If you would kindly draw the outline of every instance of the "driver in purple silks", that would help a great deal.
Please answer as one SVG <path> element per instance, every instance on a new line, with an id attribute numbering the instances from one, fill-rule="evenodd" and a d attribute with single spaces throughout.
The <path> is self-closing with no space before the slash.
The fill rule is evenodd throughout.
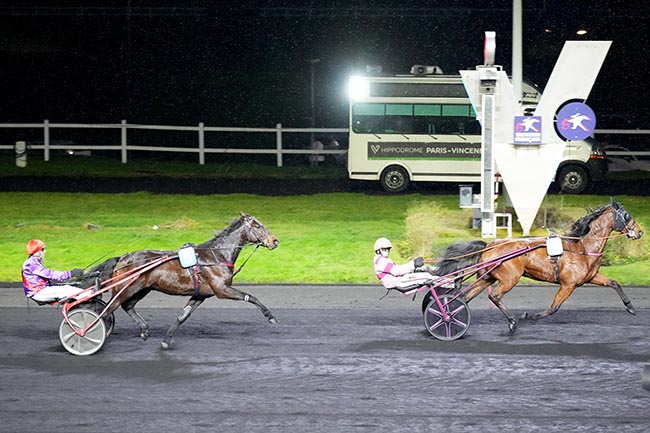
<path id="1" fill-rule="evenodd" d="M 405 288 L 417 284 L 423 284 L 428 281 L 440 278 L 431 274 L 428 266 L 424 267 L 424 259 L 419 257 L 402 265 L 397 265 L 389 256 L 392 245 L 390 241 L 383 237 L 376 240 L 374 246 L 375 255 L 374 260 L 374 268 L 377 276 L 384 287 L 388 289 L 397 288 Z"/>
<path id="2" fill-rule="evenodd" d="M 51 285 L 49 281 L 63 281 L 72 278 L 77 278 L 83 275 L 83 269 L 74 269 L 70 271 L 56 271 L 45 267 L 42 263 L 46 250 L 46 246 L 41 240 L 35 239 L 31 239 L 26 247 L 28 257 L 23 264 L 22 269 L 22 278 L 25 295 L 39 302 L 52 302 L 56 300 L 69 297 L 73 297 L 85 289 L 69 285 Z"/>

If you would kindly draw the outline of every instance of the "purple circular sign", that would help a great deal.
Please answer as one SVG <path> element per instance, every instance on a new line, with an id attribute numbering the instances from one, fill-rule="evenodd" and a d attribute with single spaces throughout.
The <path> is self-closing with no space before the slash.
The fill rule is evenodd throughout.
<path id="1" fill-rule="evenodd" d="M 592 134 L 596 125 L 596 118 L 595 114 L 591 108 L 585 104 L 577 102 L 573 102 L 564 106 L 557 114 L 557 131 L 562 137 L 568 140 L 583 140 Z"/>

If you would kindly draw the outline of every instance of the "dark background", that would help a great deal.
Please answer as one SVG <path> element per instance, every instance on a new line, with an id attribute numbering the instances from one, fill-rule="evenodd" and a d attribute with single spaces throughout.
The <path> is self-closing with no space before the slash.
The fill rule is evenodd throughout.
<path id="1" fill-rule="evenodd" d="M 279 122 L 288 127 L 310 126 L 310 59 L 321 59 L 314 67 L 316 126 L 346 128 L 348 111 L 346 96 L 347 77 L 369 65 L 381 65 L 385 73 L 407 73 L 413 64 L 439 65 L 447 74 L 482 63 L 484 31 L 497 31 L 497 63 L 511 73 L 512 2 L 475 0 L 453 1 L 229 1 L 60 1 L 56 2 L 8 0 L 0 6 L 0 85 L 3 102 L 0 106 L 0 123 L 17 122 L 114 123 L 126 118 L 131 123 L 158 124 L 269 127 Z M 599 128 L 648 127 L 650 15 L 646 1 L 524 1 L 524 75 L 543 87 L 566 40 L 581 39 L 574 32 L 581 26 L 590 31 L 583 39 L 614 41 L 588 102 L 599 116 Z"/>

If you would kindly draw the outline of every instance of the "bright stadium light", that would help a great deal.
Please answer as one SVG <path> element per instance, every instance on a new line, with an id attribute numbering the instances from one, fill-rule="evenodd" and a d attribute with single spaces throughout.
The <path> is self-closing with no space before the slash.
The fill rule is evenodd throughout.
<path id="1" fill-rule="evenodd" d="M 357 100 L 361 98 L 369 97 L 369 84 L 367 80 L 363 77 L 359 76 L 351 76 L 348 85 L 348 92 L 350 100 Z"/>

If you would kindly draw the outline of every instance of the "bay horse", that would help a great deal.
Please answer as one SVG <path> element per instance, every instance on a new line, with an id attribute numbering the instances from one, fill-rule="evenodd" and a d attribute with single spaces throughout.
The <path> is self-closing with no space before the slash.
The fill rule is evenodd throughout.
<path id="1" fill-rule="evenodd" d="M 548 309 L 532 315 L 525 312 L 521 319 L 536 320 L 556 313 L 576 288 L 587 283 L 611 287 L 616 291 L 630 314 L 636 314 L 634 308 L 618 282 L 607 277 L 599 272 L 605 247 L 612 231 L 617 231 L 633 240 L 641 238 L 643 232 L 630 214 L 612 197 L 611 203 L 596 210 L 574 222 L 569 232 L 560 236 L 563 251 L 560 256 L 552 257 L 547 254 L 547 239 L 542 237 L 498 239 L 489 243 L 478 240 L 454 244 L 447 248 L 438 266 L 436 274 L 443 276 L 457 271 L 471 265 L 484 264 L 476 273 L 477 280 L 470 284 L 463 296 L 464 300 L 469 302 L 485 289 L 493 284 L 498 283 L 497 287 L 488 297 L 507 318 L 510 334 L 516 331 L 517 321 L 501 300 L 519 281 L 522 276 L 541 281 L 559 284 L 560 287 Z M 457 278 L 456 283 L 458 288 L 460 282 Z"/>
<path id="2" fill-rule="evenodd" d="M 153 290 L 171 295 L 190 296 L 189 300 L 167 331 L 161 344 L 163 349 L 170 349 L 173 335 L 180 326 L 204 300 L 215 295 L 219 298 L 249 302 L 259 308 L 270 323 L 278 323 L 272 312 L 254 296 L 231 287 L 235 271 L 234 265 L 243 248 L 249 245 L 263 246 L 272 251 L 279 245 L 279 241 L 261 222 L 251 215 L 242 213 L 229 226 L 206 242 L 191 246 L 194 250 L 196 258 L 196 266 L 184 267 L 174 251 L 146 250 L 131 252 L 119 257 L 110 259 L 95 268 L 95 272 L 105 276 L 107 269 L 112 269 L 112 281 L 126 280 L 112 289 L 112 297 L 106 315 L 110 314 L 120 305 L 141 329 L 140 336 L 145 341 L 149 335 L 149 328 L 147 323 L 135 309 L 135 305 Z M 128 275 L 139 267 L 162 259 L 160 264 L 136 275 L 135 280 L 129 280 Z M 165 257 L 174 257 L 170 261 Z"/>

